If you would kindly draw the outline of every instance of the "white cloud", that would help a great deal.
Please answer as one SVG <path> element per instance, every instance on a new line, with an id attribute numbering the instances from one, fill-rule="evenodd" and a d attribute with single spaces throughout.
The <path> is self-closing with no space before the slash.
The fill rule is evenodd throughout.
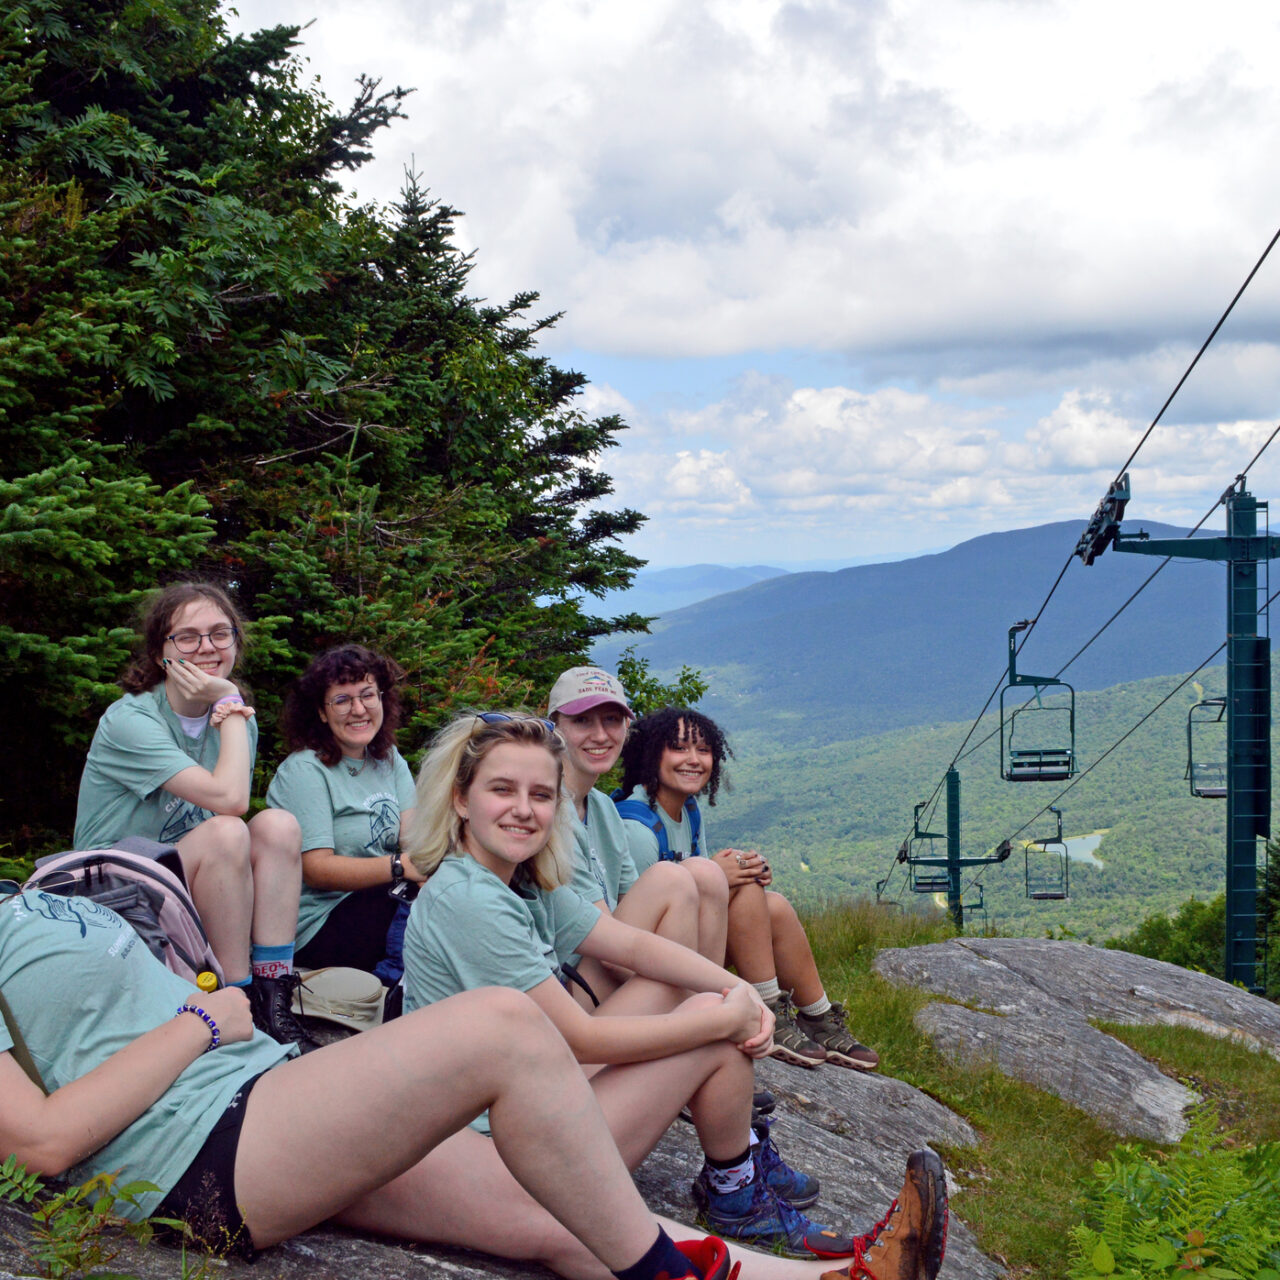
<path id="1" fill-rule="evenodd" d="M 304 49 L 337 102 L 360 71 L 417 88 L 404 121 L 377 140 L 378 162 L 352 179 L 363 197 L 394 198 L 404 166 L 414 162 L 437 197 L 466 211 L 458 238 L 478 251 L 474 289 L 496 299 L 531 287 L 565 317 L 546 342 L 591 374 L 591 359 L 610 360 L 610 376 L 583 396 L 589 413 L 621 412 L 634 428 L 601 464 L 618 478 L 619 498 L 655 517 L 636 545 L 668 560 L 822 554 L 830 546 L 870 552 L 1089 513 L 1272 233 L 1280 204 L 1280 9 L 1258 0 L 1207 10 L 1190 0 L 650 0 L 635 6 L 580 0 L 458 0 L 430 6 L 398 0 L 238 0 L 241 27 L 314 19 Z M 1132 510 L 1175 521 L 1194 521 L 1280 417 L 1280 251 L 1276 252 L 1142 454 Z M 730 364 L 713 393 L 710 374 L 679 411 L 655 409 L 665 366 L 674 385 L 693 365 Z M 770 355 L 833 353 L 832 385 L 793 386 Z M 685 555 L 679 548 L 688 528 L 724 544 Z M 1254 474 L 1258 493 L 1280 480 L 1267 455 Z M 725 390 L 724 381 L 749 366 L 759 370 Z"/>

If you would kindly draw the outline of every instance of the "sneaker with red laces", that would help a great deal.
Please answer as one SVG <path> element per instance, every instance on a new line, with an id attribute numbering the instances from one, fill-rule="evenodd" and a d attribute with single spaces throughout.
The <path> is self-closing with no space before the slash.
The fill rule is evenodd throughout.
<path id="1" fill-rule="evenodd" d="M 948 1223 L 948 1206 L 944 1170 L 940 1158 L 931 1151 L 916 1151 L 909 1157 L 903 1187 L 883 1219 L 869 1232 L 855 1241 L 856 1247 L 848 1267 L 823 1273 L 821 1280 L 935 1280 L 944 1258 Z"/>
<path id="2" fill-rule="evenodd" d="M 712 1235 L 695 1241 L 674 1242 L 676 1249 L 686 1257 L 697 1270 L 701 1280 L 736 1280 L 740 1269 L 740 1263 L 731 1263 L 727 1248 L 723 1241 Z"/>

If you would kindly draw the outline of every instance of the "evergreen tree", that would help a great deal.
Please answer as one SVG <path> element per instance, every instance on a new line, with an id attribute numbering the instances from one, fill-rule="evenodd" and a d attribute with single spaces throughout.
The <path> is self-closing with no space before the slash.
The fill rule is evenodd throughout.
<path id="1" fill-rule="evenodd" d="M 612 417 L 591 421 L 574 404 L 584 380 L 535 354 L 536 336 L 556 319 L 528 319 L 534 294 L 486 307 L 466 295 L 470 260 L 451 243 L 455 211 L 430 199 L 413 176 L 393 211 L 348 206 L 336 178 L 368 157 L 373 135 L 400 114 L 406 92 L 363 79 L 345 112 L 301 80 L 292 27 L 230 39 L 213 0 L 25 0 L 0 17 L 0 504 L 0 706 L 21 729 L 5 741 L 0 834 L 22 847 L 68 840 L 82 752 L 126 658 L 131 608 L 147 588 L 178 576 L 210 575 L 230 583 L 257 624 L 248 666 L 272 761 L 272 715 L 285 684 L 319 648 L 351 638 L 382 648 L 408 669 L 412 742 L 459 701 L 536 702 L 555 673 L 602 632 L 642 621 L 591 617 L 582 601 L 628 582 L 637 562 L 615 544 L 642 516 L 601 509 L 613 486 L 597 462 L 624 424 Z"/>

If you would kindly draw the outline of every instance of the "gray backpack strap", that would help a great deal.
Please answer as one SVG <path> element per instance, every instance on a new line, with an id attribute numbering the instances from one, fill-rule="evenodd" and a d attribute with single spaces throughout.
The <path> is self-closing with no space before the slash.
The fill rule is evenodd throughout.
<path id="1" fill-rule="evenodd" d="M 11 1052 L 18 1064 L 46 1097 L 49 1092 L 43 1081 L 17 1025 L 8 1002 L 0 990 L 0 1012 L 13 1043 Z"/>

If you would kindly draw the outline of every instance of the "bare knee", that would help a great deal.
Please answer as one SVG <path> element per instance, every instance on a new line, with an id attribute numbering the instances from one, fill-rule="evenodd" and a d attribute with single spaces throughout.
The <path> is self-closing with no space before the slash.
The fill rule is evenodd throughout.
<path id="1" fill-rule="evenodd" d="M 289 811 L 273 808 L 264 810 L 251 819 L 248 825 L 251 855 L 256 865 L 264 856 L 276 861 L 301 863 L 301 830 L 297 818 Z"/>
<path id="2" fill-rule="evenodd" d="M 179 853 L 186 870 L 197 873 L 214 865 L 223 874 L 243 873 L 248 876 L 250 864 L 250 840 L 248 828 L 239 817 L 219 815 L 207 819 L 178 842 Z"/>
<path id="3" fill-rule="evenodd" d="M 670 861 L 656 863 L 644 873 L 643 877 L 651 882 L 658 889 L 669 906 L 679 908 L 696 909 L 698 898 L 698 891 L 694 880 L 684 868 L 684 864 Z"/>
<path id="4" fill-rule="evenodd" d="M 770 891 L 765 893 L 765 898 L 771 922 L 774 930 L 800 927 L 798 915 L 790 902 L 782 895 L 776 892 Z"/>
<path id="5" fill-rule="evenodd" d="M 687 859 L 679 865 L 691 879 L 701 900 L 727 908 L 729 897 L 729 887 L 727 878 L 717 865 L 709 859 L 699 857 Z"/>

